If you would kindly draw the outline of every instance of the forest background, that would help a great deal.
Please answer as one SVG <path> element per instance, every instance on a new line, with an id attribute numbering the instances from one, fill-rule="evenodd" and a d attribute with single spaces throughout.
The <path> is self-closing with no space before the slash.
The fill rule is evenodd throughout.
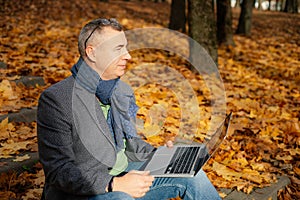
<path id="1" fill-rule="evenodd" d="M 227 105 L 227 112 L 232 111 L 234 114 L 228 137 L 219 150 L 204 168 L 210 179 L 217 188 L 234 188 L 249 194 L 255 187 L 264 187 L 276 182 L 278 175 L 287 175 L 292 183 L 278 193 L 279 199 L 300 199 L 300 173 L 300 124 L 300 58 L 300 14 L 292 14 L 275 11 L 262 11 L 253 9 L 251 34 L 247 36 L 233 33 L 234 46 L 220 45 L 218 49 L 218 67 L 226 89 Z M 170 15 L 170 2 L 134 1 L 116 1 L 102 2 L 95 0 L 53 1 L 39 0 L 23 1 L 19 0 L 5 1 L 1 0 L 0 27 L 1 31 L 0 50 L 1 71 L 0 94 L 0 114 L 4 115 L 10 113 L 17 112 L 21 109 L 35 107 L 39 96 L 44 89 L 70 75 L 70 67 L 78 60 L 77 45 L 77 37 L 82 26 L 92 19 L 100 17 L 116 18 L 128 29 L 151 27 L 168 27 Z M 30 158 L 27 152 L 37 152 L 36 137 L 36 123 L 11 122 L 6 118 L 0 123 L 0 167 L 10 164 L 6 160 L 13 157 L 16 163 Z M 44 177 L 41 165 L 37 162 L 32 168 L 24 168 L 25 172 L 19 173 L 11 171 L 0 176 L 0 199 L 39 199 L 43 187 Z M 200 78 L 189 70 L 186 61 L 179 57 L 163 51 L 144 50 L 140 52 L 132 52 L 133 59 L 129 64 L 129 68 L 140 63 L 158 63 L 170 66 L 179 71 L 189 80 L 194 90 L 199 92 L 198 100 L 204 111 L 210 112 L 206 91 L 201 88 Z M 174 95 L 166 90 L 156 90 L 156 86 L 151 84 L 142 89 L 148 96 L 137 95 L 138 104 L 142 108 L 139 114 L 145 121 L 145 126 L 152 124 L 147 121 L 146 113 L 154 105 L 153 98 L 174 99 Z M 171 113 L 165 123 L 168 128 L 164 128 L 161 135 L 151 135 L 151 126 L 145 128 L 144 136 L 155 146 L 164 143 L 163 133 L 170 133 L 178 128 L 178 110 L 175 99 L 169 109 Z M 43 77 L 45 84 L 29 86 L 16 83 L 24 76 L 34 76 Z M 236 30 L 241 9 L 232 7 L 232 29 Z M 208 124 L 204 121 L 203 126 Z"/>

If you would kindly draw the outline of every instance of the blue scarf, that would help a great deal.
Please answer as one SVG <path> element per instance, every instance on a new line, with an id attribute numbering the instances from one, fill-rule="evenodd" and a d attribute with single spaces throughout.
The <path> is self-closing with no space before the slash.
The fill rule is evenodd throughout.
<path id="1" fill-rule="evenodd" d="M 102 80 L 97 72 L 87 65 L 87 63 L 80 57 L 78 61 L 71 69 L 72 74 L 73 76 L 83 88 L 87 89 L 90 93 L 95 93 L 96 97 L 105 105 L 111 104 L 110 103 L 110 99 L 114 88 L 119 80 L 119 78 L 111 80 Z M 80 76 L 77 76 L 78 73 L 80 73 Z"/>
<path id="2" fill-rule="evenodd" d="M 135 119 L 138 108 L 135 102 L 135 98 L 132 89 L 118 78 L 111 80 L 102 80 L 98 73 L 88 66 L 86 62 L 80 57 L 77 63 L 73 65 L 71 70 L 72 74 L 76 81 L 84 88 L 91 93 L 95 93 L 96 97 L 105 105 L 110 105 L 110 109 L 108 113 L 107 122 L 112 135 L 115 141 L 116 146 L 118 151 L 124 148 L 123 138 L 129 139 L 133 137 L 138 137 L 136 132 L 135 123 Z"/>

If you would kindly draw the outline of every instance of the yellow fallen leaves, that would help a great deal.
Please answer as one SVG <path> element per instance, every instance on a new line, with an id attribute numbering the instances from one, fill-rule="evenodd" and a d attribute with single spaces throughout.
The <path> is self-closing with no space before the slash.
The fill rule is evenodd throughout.
<path id="1" fill-rule="evenodd" d="M 277 155 L 275 158 L 278 160 L 282 161 L 286 162 L 284 161 L 289 161 L 293 160 L 293 157 L 290 155 L 284 155 L 280 156 L 282 155 Z"/>
<path id="2" fill-rule="evenodd" d="M 156 140 L 159 136 L 164 138 L 159 140 L 158 145 L 162 140 L 176 136 L 199 141 L 203 141 L 209 130 L 213 131 L 214 125 L 208 120 L 212 118 L 210 102 L 215 100 L 210 99 L 211 96 L 208 84 L 200 74 L 196 75 L 186 68 L 179 65 L 173 65 L 169 66 L 162 63 L 152 63 L 151 59 L 157 59 L 157 56 L 164 61 L 170 62 L 171 59 L 166 59 L 167 53 L 159 51 L 153 53 L 145 52 L 148 56 L 146 57 L 148 62 L 144 62 L 144 60 L 135 60 L 129 67 L 129 71 L 121 78 L 128 83 L 134 88 L 137 103 L 140 108 L 138 112 L 138 118 L 144 121 L 143 128 L 139 128 L 140 134 L 149 138 L 155 136 Z M 215 86 L 216 92 L 221 88 L 216 85 L 217 81 L 213 79 L 206 78 L 212 82 L 211 87 Z M 134 52 L 132 58 L 139 58 L 141 52 Z M 218 113 L 216 105 L 214 111 Z M 173 59 L 181 59 L 175 56 Z M 216 116 L 214 120 L 218 121 Z M 198 93 L 203 95 L 198 95 Z"/>
<path id="3" fill-rule="evenodd" d="M 26 141 L 18 142 L 10 141 L 7 143 L 1 143 L 0 154 L 0 158 L 8 158 L 22 150 L 27 150 L 27 145 L 32 144 L 32 141 Z"/>
<path id="4" fill-rule="evenodd" d="M 295 83 L 279 79 L 280 76 L 266 77 L 261 71 L 263 68 L 251 66 L 242 52 L 241 55 L 241 60 L 245 59 L 245 63 L 229 58 L 224 65 L 220 65 L 220 70 L 223 74 L 226 89 L 228 110 L 233 111 L 234 115 L 229 136 L 213 159 L 204 169 L 207 171 L 210 178 L 217 187 L 236 188 L 249 194 L 256 187 L 262 187 L 267 186 L 276 181 L 276 174 L 283 170 L 287 173 L 292 175 L 297 174 L 297 167 L 290 170 L 299 156 L 300 133 L 299 124 L 299 115 L 298 98 L 299 90 Z M 179 119 L 182 109 L 175 100 L 177 96 L 169 95 L 165 88 L 161 89 L 156 85 L 148 86 L 143 88 L 142 93 L 148 94 L 144 96 L 137 94 L 137 100 L 141 109 L 140 116 L 146 121 L 144 130 L 146 134 L 147 140 L 154 144 L 159 145 L 164 143 L 166 137 L 165 133 L 172 133 L 178 137 Z M 210 125 L 209 123 L 211 108 L 208 102 L 211 97 L 201 78 L 189 73 L 182 67 L 181 71 L 190 82 L 194 90 L 199 91 L 197 98 L 200 106 L 199 112 L 202 118 L 199 123 L 201 130 L 196 135 L 201 142 L 204 138 Z M 163 127 L 158 123 L 154 124 L 146 117 L 149 113 L 150 108 L 157 103 L 161 103 L 166 97 L 169 104 L 165 104 L 167 109 L 172 109 L 172 112 L 166 112 L 166 116 L 162 121 Z M 140 81 L 135 76 L 129 77 L 137 88 L 141 87 L 136 83 Z M 288 71 L 292 77 L 297 77 L 297 68 Z M 268 68 L 268 72 L 267 76 L 278 72 Z M 152 60 L 149 52 L 147 59 L 148 62 Z M 177 64 L 171 66 L 180 71 Z M 158 73 L 150 73 L 150 76 L 154 76 Z M 243 52 L 243 48 L 235 50 Z M 164 78 L 160 73 L 157 77 Z M 187 119 L 186 124 L 192 123 Z M 248 41 L 254 45 L 258 44 Z"/>
<path id="5" fill-rule="evenodd" d="M 216 173 L 220 176 L 221 176 L 227 180 L 231 180 L 233 176 L 234 177 L 239 178 L 243 175 L 239 172 L 237 172 L 234 170 L 229 168 L 224 165 L 220 164 L 216 162 L 214 162 L 213 165 L 213 171 L 214 169 Z"/>
<path id="6" fill-rule="evenodd" d="M 15 92 L 14 92 L 10 82 L 9 81 L 4 79 L 0 83 L 0 99 L 5 100 L 10 100 L 17 99 L 18 97 Z"/>
<path id="7" fill-rule="evenodd" d="M 15 159 L 12 160 L 15 162 L 20 162 L 30 159 L 30 156 L 27 154 L 26 154 L 22 156 L 16 156 Z"/>
<path id="8" fill-rule="evenodd" d="M 19 109 L 26 108 L 36 106 L 37 106 L 37 102 L 40 94 L 47 86 L 42 86 L 30 87 L 26 88 L 23 84 L 17 84 L 13 80 L 20 78 L 16 76 L 17 77 L 11 78 L 7 78 L 3 79 L 0 83 L 0 115 L 9 113 L 10 112 L 17 112 L 21 110 Z"/>
<path id="9" fill-rule="evenodd" d="M 283 42 L 280 44 L 270 37 L 258 38 L 255 40 L 238 36 L 234 36 L 237 46 L 231 49 L 225 48 L 219 48 L 220 57 L 219 62 L 220 69 L 223 74 L 225 86 L 227 90 L 228 109 L 234 111 L 236 117 L 233 121 L 234 131 L 228 139 L 230 142 L 227 147 L 221 146 L 223 156 L 218 154 L 214 157 L 214 161 L 224 165 L 228 168 L 237 172 L 246 172 L 252 176 L 241 175 L 240 181 L 244 187 L 242 191 L 251 192 L 251 185 L 257 187 L 269 184 L 274 180 L 269 174 L 283 173 L 292 177 L 297 177 L 299 165 L 299 146 L 300 142 L 299 115 L 299 92 L 300 62 L 296 55 L 300 53 L 300 49 L 293 44 Z M 238 154 L 244 152 L 243 157 L 247 160 L 248 164 L 230 153 L 231 150 Z M 236 181 L 232 180 L 227 187 L 240 187 L 234 184 Z M 221 180 L 215 183 L 221 184 L 223 178 L 220 173 Z M 211 169 L 207 167 L 206 169 L 212 174 Z M 284 35 L 278 37 L 284 40 Z M 292 198 L 298 199 L 300 197 L 293 196 Z M 230 162 L 222 162 L 225 160 L 230 160 Z M 213 176 L 214 180 L 219 177 Z M 300 187 L 296 183 L 295 187 Z M 237 127 L 237 125 L 244 128 Z"/>
<path id="10" fill-rule="evenodd" d="M 296 167 L 294 167 L 294 170 L 297 175 L 300 176 L 300 168 Z"/>
<path id="11" fill-rule="evenodd" d="M 218 187 L 235 188 L 249 193 L 255 187 L 262 187 L 274 181 L 274 175 L 280 172 L 292 176 L 295 183 L 299 181 L 299 149 L 300 142 L 299 115 L 300 80 L 299 59 L 299 34 L 292 29 L 299 23 L 299 16 L 295 15 L 291 17 L 286 14 L 279 17 L 280 13 L 276 12 L 276 21 L 273 16 L 273 12 L 268 12 L 269 17 L 261 18 L 267 14 L 261 12 L 258 17 L 254 17 L 255 24 L 251 38 L 234 36 L 236 46 L 231 48 L 219 48 L 219 68 L 226 87 L 227 101 L 227 111 L 234 111 L 234 116 L 230 136 L 221 146 L 220 150 L 205 167 L 212 182 Z M 92 18 L 98 17 L 100 7 L 108 15 L 115 16 L 129 29 L 138 27 L 167 25 L 167 18 L 166 11 L 170 6 L 161 4 L 165 9 L 157 9 L 157 4 L 131 4 L 124 3 L 120 12 L 115 12 L 120 8 L 119 3 L 102 4 L 99 7 L 99 1 L 89 1 L 88 5 L 76 1 L 76 5 L 81 5 L 78 14 L 73 2 L 63 1 L 48 1 L 47 7 L 39 1 L 31 1 L 31 9 L 25 9 L 12 2 L 12 7 L 4 11 L 3 25 L 1 29 L 4 35 L 1 39 L 1 59 L 12 68 L 6 71 L 0 83 L 0 112 L 5 113 L 18 110 L 23 107 L 37 106 L 37 97 L 43 89 L 32 89 L 16 86 L 10 81 L 17 79 L 19 75 L 30 74 L 44 76 L 46 83 L 54 83 L 70 74 L 69 69 L 78 57 L 76 42 L 78 32 L 83 24 Z M 165 88 L 160 88 L 155 85 L 147 85 L 143 89 L 144 96 L 137 94 L 138 105 L 142 107 L 138 115 L 145 123 L 142 131 L 150 143 L 159 145 L 164 143 L 164 135 L 171 136 L 178 133 L 180 121 L 181 110 L 172 93 Z M 195 76 L 186 67 L 186 63 L 170 54 L 164 55 L 158 51 L 154 52 L 149 50 L 138 53 L 132 53 L 132 63 L 147 62 L 164 64 L 178 70 L 190 83 L 194 91 L 197 91 L 197 99 L 200 105 L 201 118 L 197 135 L 200 141 L 204 139 L 207 131 L 210 127 L 209 120 L 211 116 L 210 100 L 210 93 L 202 78 Z M 20 131 L 19 126 L 28 127 L 24 124 L 15 125 L 5 120 L 0 123 L 0 137 L 1 145 L 9 147 L 7 156 L 17 154 L 11 148 L 21 142 L 18 148 L 30 148 L 31 144 L 21 143 L 27 140 L 25 135 L 29 135 L 28 140 L 37 141 L 31 126 Z M 156 122 L 147 117 L 150 108 L 157 103 L 165 106 L 167 114 L 163 120 Z M 42 192 L 38 187 L 24 195 L 24 199 L 40 199 L 38 193 Z M 131 12 L 123 12 L 128 7 L 132 10 L 139 9 L 140 13 L 146 13 L 145 17 L 137 19 Z M 15 193 L 10 192 L 0 193 L 6 197 L 17 198 Z M 134 74 L 130 79 L 134 85 L 140 81 Z M 284 170 L 284 164 L 292 165 L 292 170 Z M 273 26 L 255 27 L 262 22 Z M 164 78 L 165 72 L 161 70 L 159 80 Z M 42 16 L 37 17 L 35 9 L 39 9 Z M 279 29 L 285 25 L 289 26 L 288 31 Z M 28 180 L 30 176 L 22 176 L 19 180 Z M 162 99 L 167 99 L 173 103 L 166 104 Z M 34 185 L 43 185 L 42 180 Z M 184 124 L 193 123 L 187 119 Z M 57 8 L 65 8 L 63 12 Z M 151 20 L 145 19 L 151 15 Z M 154 98 L 162 100 L 155 102 Z M 143 78 L 147 78 L 147 72 Z M 148 22 L 159 22 L 154 24 Z M 283 23 L 279 24 L 280 19 Z"/>
<path id="12" fill-rule="evenodd" d="M 154 125 L 144 126 L 146 127 L 142 130 L 141 130 L 145 136 L 145 137 L 149 138 L 150 137 L 156 136 L 160 134 L 162 130 L 162 127 L 157 125 L 158 124 L 152 124 Z"/>
<path id="13" fill-rule="evenodd" d="M 1 174 L 0 179 L 0 187 L 4 189 L 0 193 L 0 199 L 3 200 L 9 199 L 14 198 L 12 199 L 33 200 L 37 199 L 35 200 L 41 199 L 42 189 L 43 191 L 43 186 L 45 182 L 45 177 L 42 168 L 41 164 L 37 163 L 29 170 L 32 171 L 36 171 L 36 173 L 30 173 L 26 171 L 22 172 L 23 173 L 18 174 L 15 172 L 10 172 Z M 20 193 L 20 191 L 16 192 L 17 191 L 11 192 L 11 188 L 16 188 L 20 187 L 24 188 L 29 186 L 31 187 L 26 190 L 26 194 Z"/>
<path id="14" fill-rule="evenodd" d="M 248 168 L 245 168 L 240 171 L 236 171 L 234 168 L 230 168 L 227 166 L 223 164 L 217 162 L 213 162 L 212 169 L 217 175 L 223 178 L 223 180 L 231 182 L 231 187 L 235 187 L 239 190 L 243 190 L 244 192 L 249 193 L 253 190 L 253 186 L 259 187 L 264 183 L 270 183 L 276 181 L 276 177 L 274 175 L 270 174 L 265 174 L 261 173 L 256 170 Z M 256 184 L 249 188 L 250 184 L 250 183 L 254 183 Z M 221 182 L 223 181 L 218 181 Z"/>
<path id="15" fill-rule="evenodd" d="M 41 198 L 41 195 L 43 191 L 43 188 L 32 188 L 34 189 L 29 189 L 23 197 L 22 195 L 22 200 L 26 200 L 39 199 Z"/>
<path id="16" fill-rule="evenodd" d="M 258 184 L 262 184 L 263 183 L 263 179 L 260 175 L 260 173 L 258 171 L 245 168 L 244 170 L 243 168 L 242 174 L 241 178 L 242 176 L 242 178 L 253 182 Z"/>
<path id="17" fill-rule="evenodd" d="M 8 118 L 6 118 L 0 122 L 0 159 L 3 158 L 9 158 L 23 151 L 30 150 L 34 150 L 37 141 L 35 129 L 36 129 L 36 123 L 31 123 L 28 127 L 28 125 L 23 124 L 23 126 L 16 126 L 12 123 L 8 123 Z M 22 157 L 18 157 L 14 160 L 17 161 L 21 161 L 29 158 L 25 155 Z"/>
<path id="18" fill-rule="evenodd" d="M 8 123 L 8 118 L 6 118 L 0 122 L 0 141 L 6 139 L 10 137 L 10 133 L 14 128 L 14 126 L 10 123 Z"/>
<path id="19" fill-rule="evenodd" d="M 298 147 L 297 147 L 293 149 L 285 149 L 283 150 L 289 153 L 289 155 L 294 156 L 300 156 L 300 148 Z"/>
<path id="20" fill-rule="evenodd" d="M 271 164 L 269 163 L 251 162 L 250 165 L 253 170 L 260 171 L 260 172 L 267 171 L 271 166 Z"/>
<path id="21" fill-rule="evenodd" d="M 7 199 L 9 199 L 16 198 L 16 194 L 14 192 L 10 191 L 0 191 L 0 199 L 4 199 L 2 200 Z"/>

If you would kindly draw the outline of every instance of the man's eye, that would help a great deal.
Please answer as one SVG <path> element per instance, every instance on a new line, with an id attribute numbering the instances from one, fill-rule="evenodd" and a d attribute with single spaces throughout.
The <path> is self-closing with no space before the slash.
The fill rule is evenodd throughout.
<path id="1" fill-rule="evenodd" d="M 123 47 L 118 47 L 117 46 L 116 51 L 121 51 Z"/>

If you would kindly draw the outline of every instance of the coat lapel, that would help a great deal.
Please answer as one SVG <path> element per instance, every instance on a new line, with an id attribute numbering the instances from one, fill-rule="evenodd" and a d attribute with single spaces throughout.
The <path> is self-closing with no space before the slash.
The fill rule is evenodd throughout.
<path id="1" fill-rule="evenodd" d="M 114 141 L 110 132 L 108 125 L 104 116 L 100 105 L 95 95 L 82 88 L 79 84 L 75 83 L 72 97 L 72 108 L 75 125 L 81 140 L 88 150 L 93 155 L 100 161 L 103 162 L 103 161 L 107 162 L 109 166 L 116 160 L 111 157 L 106 155 L 112 155 L 112 151 L 116 151 Z M 100 154 L 100 150 L 101 152 L 101 157 Z"/>

